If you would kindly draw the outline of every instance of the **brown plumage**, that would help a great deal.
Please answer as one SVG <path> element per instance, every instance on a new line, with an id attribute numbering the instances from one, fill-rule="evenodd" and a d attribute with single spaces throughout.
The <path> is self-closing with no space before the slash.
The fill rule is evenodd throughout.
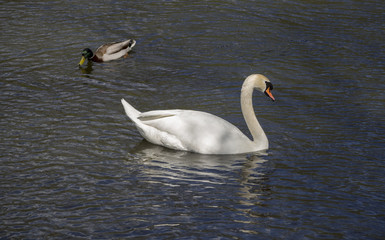
<path id="1" fill-rule="evenodd" d="M 84 49 L 82 52 L 82 57 L 79 63 L 79 67 L 80 66 L 84 63 L 85 59 L 87 59 L 96 62 L 104 62 L 113 60 L 118 59 L 122 57 L 126 57 L 129 51 L 131 51 L 134 46 L 135 46 L 136 42 L 135 40 L 131 39 L 122 42 L 118 42 L 108 43 L 101 46 L 96 50 L 95 54 L 88 48 Z"/>

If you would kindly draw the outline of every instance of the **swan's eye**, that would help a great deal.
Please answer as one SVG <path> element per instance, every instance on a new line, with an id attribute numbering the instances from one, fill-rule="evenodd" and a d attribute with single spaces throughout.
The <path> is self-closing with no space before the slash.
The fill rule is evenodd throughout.
<path id="1" fill-rule="evenodd" d="M 269 87 L 271 91 L 272 89 L 273 91 L 273 86 L 271 82 L 267 82 L 266 80 L 265 84 L 266 82 L 266 91 Z"/>

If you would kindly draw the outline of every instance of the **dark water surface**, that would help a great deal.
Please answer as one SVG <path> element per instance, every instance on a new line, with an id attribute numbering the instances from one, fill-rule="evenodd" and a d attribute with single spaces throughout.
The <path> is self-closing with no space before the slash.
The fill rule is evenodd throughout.
<path id="1" fill-rule="evenodd" d="M 56 239 L 85 238 L 110 239 L 135 237 L 139 239 L 333 239 L 382 239 L 385 235 L 385 107 L 385 13 L 383 1 L 294 1 L 158 1 L 1 1 L 0 74 L 0 135 L 0 186 L 0 237 L 5 238 Z M 277 102 L 273 103 L 263 96 L 254 96 L 256 113 L 270 141 L 268 154 L 224 156 L 209 156 L 169 150 L 144 142 L 134 126 L 124 114 L 119 98 L 124 97 L 140 110 L 183 108 L 206 111 L 223 117 L 247 132 L 239 104 L 240 88 L 244 78 L 253 73 L 262 73 L 272 81 Z M 77 68 L 82 48 L 89 47 L 95 50 L 101 43 L 135 38 L 138 44 L 128 58 L 101 64 L 94 63 L 83 69 Z"/>

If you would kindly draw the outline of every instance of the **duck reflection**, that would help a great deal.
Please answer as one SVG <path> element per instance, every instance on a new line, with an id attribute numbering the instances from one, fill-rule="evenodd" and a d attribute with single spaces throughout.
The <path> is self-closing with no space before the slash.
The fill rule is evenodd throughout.
<path id="1" fill-rule="evenodd" d="M 238 185 L 236 192 L 230 192 L 234 196 L 239 196 L 241 205 L 250 205 L 255 204 L 256 199 L 264 192 L 270 189 L 265 185 L 269 178 L 268 173 L 270 172 L 266 158 L 267 152 L 261 152 L 256 154 L 220 155 L 208 155 L 172 150 L 153 144 L 143 140 L 129 152 L 128 158 L 143 166 L 141 169 L 147 178 L 161 180 L 162 184 L 166 178 L 167 184 L 177 184 L 183 181 L 194 182 L 194 184 L 201 184 L 204 186 L 215 184 L 217 186 L 224 185 L 228 185 L 233 187 Z"/>
<path id="2" fill-rule="evenodd" d="M 82 74 L 91 74 L 93 70 L 92 66 L 92 62 L 90 60 L 88 63 L 87 61 L 87 66 L 85 67 L 83 67 L 79 65 L 79 69 L 81 70 Z"/>

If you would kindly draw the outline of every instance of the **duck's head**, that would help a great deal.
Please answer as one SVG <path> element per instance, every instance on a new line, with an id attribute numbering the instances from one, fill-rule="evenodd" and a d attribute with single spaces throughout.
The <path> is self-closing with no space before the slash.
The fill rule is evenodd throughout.
<path id="1" fill-rule="evenodd" d="M 93 53 L 91 49 L 87 48 L 85 48 L 82 52 L 82 57 L 79 63 L 79 66 L 83 65 L 83 63 L 84 63 L 86 59 L 91 59 L 93 57 Z"/>

